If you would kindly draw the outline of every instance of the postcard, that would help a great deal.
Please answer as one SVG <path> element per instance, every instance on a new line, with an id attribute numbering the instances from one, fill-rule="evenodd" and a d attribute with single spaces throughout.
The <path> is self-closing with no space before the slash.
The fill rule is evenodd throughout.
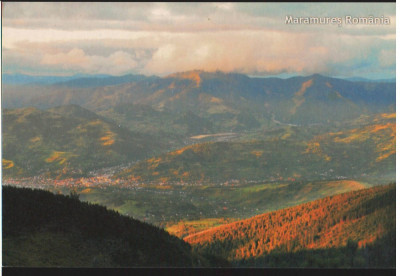
<path id="1" fill-rule="evenodd" d="M 395 269 L 396 263 L 396 24 L 395 3 L 266 3 L 208 2 L 204 3 L 66 2 L 2 2 L 2 267 L 149 268 L 315 268 L 338 269 L 356 268 Z"/>

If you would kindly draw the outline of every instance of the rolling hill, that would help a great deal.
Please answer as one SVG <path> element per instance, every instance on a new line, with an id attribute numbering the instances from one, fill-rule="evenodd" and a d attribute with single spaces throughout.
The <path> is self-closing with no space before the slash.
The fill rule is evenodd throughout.
<path id="1" fill-rule="evenodd" d="M 198 116 L 190 111 L 182 112 L 178 112 L 170 110 L 159 110 L 155 109 L 149 105 L 139 104 L 133 104 L 128 103 L 124 104 L 119 104 L 110 110 L 105 112 L 100 112 L 104 116 L 110 118 L 122 125 L 126 126 L 130 129 L 134 129 L 141 132 L 162 137 L 164 135 L 170 136 L 176 139 L 193 135 L 200 133 L 213 133 L 215 129 L 214 123 L 211 121 Z"/>
<path id="2" fill-rule="evenodd" d="M 336 132 L 330 132 L 315 136 L 310 139 L 303 139 L 295 135 L 287 138 L 278 136 L 265 140 L 258 140 L 234 142 L 209 142 L 192 145 L 139 162 L 117 174 L 114 176 L 143 182 L 167 182 L 212 183 L 238 181 L 270 181 L 298 179 L 314 180 L 354 178 L 369 176 L 377 177 L 395 173 L 395 139 L 396 135 L 395 122 L 395 114 L 381 114 L 369 118 L 363 125 Z"/>
<path id="3" fill-rule="evenodd" d="M 395 267 L 395 216 L 396 192 L 395 183 L 346 193 L 325 198 L 293 207 L 272 212 L 213 228 L 187 236 L 183 239 L 196 248 L 198 252 L 213 254 L 224 257 L 240 266 L 306 267 Z"/>
<path id="4" fill-rule="evenodd" d="M 42 111 L 35 108 L 27 108 L 11 110 L 3 109 L 3 177 L 19 177 L 43 174 L 48 176 L 64 178 L 74 176 L 81 176 L 94 169 L 118 165 L 151 156 L 155 152 L 161 149 L 160 143 L 151 137 L 135 132 L 130 131 L 115 124 L 110 121 L 76 105 L 69 105 Z"/>
<path id="5" fill-rule="evenodd" d="M 215 262 L 216 258 L 211 261 L 197 254 L 192 254 L 190 245 L 175 237 L 170 235 L 164 230 L 119 214 L 102 206 L 81 202 L 72 192 L 70 196 L 56 195 L 46 191 L 11 187 L 2 187 L 3 199 L 2 229 L 3 235 L 3 266 L 32 267 L 175 267 L 211 266 L 226 265 L 226 261 Z"/>

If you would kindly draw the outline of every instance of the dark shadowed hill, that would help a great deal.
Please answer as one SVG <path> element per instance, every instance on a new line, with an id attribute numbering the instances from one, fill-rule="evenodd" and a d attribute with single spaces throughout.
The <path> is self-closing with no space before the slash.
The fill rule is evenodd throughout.
<path id="1" fill-rule="evenodd" d="M 46 267 L 178 267 L 209 266 L 227 264 L 227 262 L 215 262 L 218 258 L 214 257 L 214 263 L 196 254 L 192 254 L 190 245 L 161 229 L 128 217 L 122 216 L 117 212 L 108 210 L 104 207 L 82 202 L 72 192 L 70 196 L 56 195 L 46 191 L 6 186 L 2 188 L 3 203 L 2 225 L 3 235 L 3 266 L 35 267 L 37 266 Z"/>

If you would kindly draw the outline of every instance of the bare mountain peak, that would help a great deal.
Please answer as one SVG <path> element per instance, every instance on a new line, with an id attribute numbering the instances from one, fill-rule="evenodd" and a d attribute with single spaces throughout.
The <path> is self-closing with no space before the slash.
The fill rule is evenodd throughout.
<path id="1" fill-rule="evenodd" d="M 167 76 L 167 78 L 187 79 L 194 81 L 196 83 L 196 87 L 199 87 L 202 80 L 201 75 L 204 71 L 200 70 L 194 70 L 190 71 L 182 72 L 172 74 Z"/>
<path id="2" fill-rule="evenodd" d="M 190 71 L 180 72 L 171 74 L 166 77 L 167 78 L 188 79 L 193 81 L 196 83 L 196 87 L 199 87 L 202 82 L 206 80 L 217 79 L 225 80 L 229 81 L 236 80 L 249 79 L 248 75 L 238 73 L 230 72 L 224 72 L 218 70 L 214 71 L 192 70 Z"/>

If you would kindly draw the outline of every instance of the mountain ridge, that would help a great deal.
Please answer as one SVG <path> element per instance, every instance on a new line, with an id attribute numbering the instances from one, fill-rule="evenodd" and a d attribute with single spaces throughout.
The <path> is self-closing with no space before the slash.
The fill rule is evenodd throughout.
<path id="1" fill-rule="evenodd" d="M 347 81 L 342 79 L 326 77 L 318 74 L 304 77 L 294 77 L 287 79 L 251 78 L 243 74 L 216 72 L 191 71 L 173 74 L 163 78 L 144 77 L 132 82 L 109 87 L 104 86 L 83 88 L 61 87 L 43 88 L 41 92 L 36 92 L 40 87 L 30 87 L 20 88 L 5 86 L 4 93 L 4 106 L 10 108 L 32 105 L 41 108 L 50 108 L 58 105 L 74 103 L 96 112 L 112 108 L 121 103 L 145 104 L 159 110 L 190 111 L 204 118 L 219 121 L 219 117 L 224 116 L 226 123 L 220 123 L 219 128 L 224 131 L 228 130 L 230 126 L 235 124 L 236 116 L 241 113 L 248 113 L 260 123 L 265 124 L 264 120 L 270 120 L 272 112 L 281 121 L 288 123 L 324 123 L 357 117 L 362 114 L 394 111 L 395 93 L 395 85 L 391 83 L 369 83 Z M 300 98 L 296 98 L 296 93 L 302 90 L 302 86 L 310 82 L 303 90 Z"/>

